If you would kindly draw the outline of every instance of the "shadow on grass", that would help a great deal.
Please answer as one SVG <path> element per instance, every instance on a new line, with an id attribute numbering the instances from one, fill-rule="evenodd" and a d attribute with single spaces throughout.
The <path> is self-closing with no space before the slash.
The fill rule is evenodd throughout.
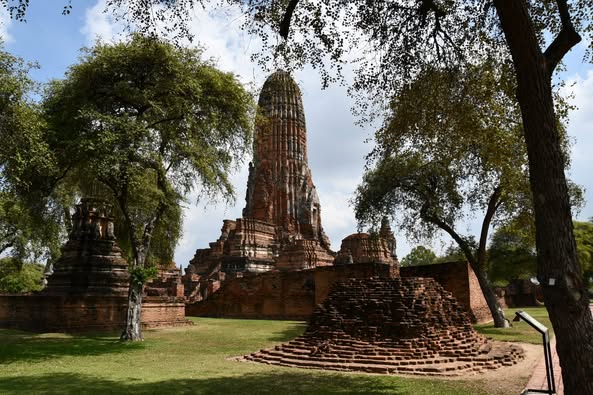
<path id="1" fill-rule="evenodd" d="M 298 372 L 283 372 L 279 373 L 246 374 L 242 376 L 198 379 L 178 379 L 166 380 L 152 383 L 128 381 L 126 382 L 106 380 L 101 378 L 71 373 L 47 374 L 0 379 L 0 394 L 21 394 L 25 393 L 46 394 L 58 393 L 63 394 L 105 393 L 114 394 L 253 394 L 339 394 L 411 394 L 411 387 L 401 388 L 395 383 L 383 383 L 368 377 L 359 375 L 350 377 L 345 375 L 324 375 L 313 378 L 309 375 Z"/>
<path id="2" fill-rule="evenodd" d="M 118 337 L 114 335 L 66 335 L 57 333 L 45 334 L 40 334 L 8 330 L 0 330 L 0 365 L 12 362 L 22 361 L 29 362 L 44 360 L 65 356 L 94 356 L 115 353 L 124 353 L 133 350 L 141 349 L 146 346 L 141 342 L 126 343 L 120 342 Z"/>
<path id="3" fill-rule="evenodd" d="M 297 322 L 282 331 L 273 333 L 267 340 L 274 342 L 287 342 L 303 334 L 307 327 L 307 322 Z"/>

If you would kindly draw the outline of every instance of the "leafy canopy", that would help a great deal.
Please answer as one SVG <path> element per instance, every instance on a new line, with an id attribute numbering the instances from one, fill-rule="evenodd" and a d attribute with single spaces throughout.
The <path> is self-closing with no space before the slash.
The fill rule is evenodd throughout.
<path id="1" fill-rule="evenodd" d="M 161 240 L 169 237 L 175 241 L 180 234 L 181 212 L 178 207 L 190 191 L 198 191 L 201 197 L 233 199 L 233 190 L 228 175 L 250 147 L 251 132 L 252 98 L 232 74 L 220 72 L 211 62 L 200 60 L 200 50 L 175 47 L 155 38 L 133 35 L 129 41 L 112 45 L 99 43 L 84 52 L 80 63 L 71 67 L 63 81 L 54 81 L 44 95 L 43 107 L 50 126 L 46 138 L 58 158 L 60 167 L 75 171 L 79 180 L 85 178 L 89 180 L 86 187 L 91 194 L 109 194 L 120 210 L 128 231 L 128 237 L 134 259 L 138 259 L 142 248 L 146 254 L 153 236 L 160 235 Z"/>
<path id="2" fill-rule="evenodd" d="M 492 236 L 488 251 L 488 255 L 489 273 L 492 280 L 500 284 L 505 284 L 514 279 L 526 279 L 535 276 L 537 272 L 536 261 L 535 240 L 533 236 L 533 229 L 530 231 L 525 231 L 517 221 L 512 221 L 496 229 Z"/>
<path id="3" fill-rule="evenodd" d="M 362 223 L 375 223 L 385 212 L 398 212 L 398 225 L 412 239 L 432 238 L 436 231 L 446 225 L 451 228 L 469 212 L 486 211 L 493 198 L 497 221 L 501 221 L 521 210 L 529 210 L 530 204 L 526 153 L 521 133 L 521 117 L 512 95 L 513 83 L 507 65 L 498 66 L 493 62 L 487 62 L 482 65 L 461 70 L 428 68 L 392 100 L 390 108 L 391 115 L 375 135 L 376 147 L 367 158 L 369 167 L 355 195 L 356 217 Z"/>
<path id="4" fill-rule="evenodd" d="M 49 194 L 49 186 L 59 177 L 55 157 L 44 139 L 45 123 L 38 105 L 30 97 L 36 92 L 37 86 L 29 77 L 29 71 L 34 66 L 0 49 L 0 139 L 2 143 L 0 147 L 0 254 L 8 254 L 23 261 L 29 259 L 55 258 L 59 253 L 60 238 L 64 235 L 60 231 L 63 219 L 62 197 L 57 194 Z"/>
<path id="5" fill-rule="evenodd" d="M 437 257 L 435 253 L 430 249 L 420 245 L 413 248 L 408 255 L 405 256 L 400 262 L 402 266 L 418 266 L 427 265 L 431 264 L 436 263 Z"/>

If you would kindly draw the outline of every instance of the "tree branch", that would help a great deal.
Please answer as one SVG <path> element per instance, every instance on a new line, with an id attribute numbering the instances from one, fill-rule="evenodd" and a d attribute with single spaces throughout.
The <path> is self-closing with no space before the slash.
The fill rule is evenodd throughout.
<path id="1" fill-rule="evenodd" d="M 449 234 L 457 243 L 463 252 L 471 266 L 473 267 L 477 264 L 475 257 L 472 252 L 467 242 L 448 224 L 442 220 L 437 216 L 428 212 L 429 206 L 427 201 L 422 207 L 420 211 L 420 216 L 427 221 L 435 225 Z"/>
<path id="2" fill-rule="evenodd" d="M 284 15 L 279 27 L 279 33 L 282 38 L 287 39 L 289 31 L 292 16 L 297 4 L 300 0 L 290 0 L 289 4 L 288 4 Z"/>
<path id="3" fill-rule="evenodd" d="M 562 59 L 570 50 L 574 46 L 580 42 L 582 38 L 576 31 L 572 23 L 569 10 L 568 5 L 566 0 L 556 0 L 562 25 L 562 29 L 544 52 L 548 74 L 551 76 L 557 66 Z"/>
<path id="4" fill-rule="evenodd" d="M 502 192 L 502 188 L 499 184 L 494 190 L 489 200 L 487 208 L 482 224 L 478 250 L 477 257 L 477 263 L 479 267 L 484 267 L 486 246 L 487 238 L 490 225 L 493 217 L 497 210 L 500 205 L 500 197 Z"/>

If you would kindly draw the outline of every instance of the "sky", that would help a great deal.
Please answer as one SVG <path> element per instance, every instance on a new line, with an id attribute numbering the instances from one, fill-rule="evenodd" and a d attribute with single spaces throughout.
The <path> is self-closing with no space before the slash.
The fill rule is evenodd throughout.
<path id="1" fill-rule="evenodd" d="M 295 73 L 294 77 L 301 88 L 307 125 L 309 164 L 320 199 L 322 224 L 332 243 L 332 250 L 338 250 L 342 239 L 357 230 L 353 210 L 349 202 L 356 187 L 362 178 L 366 155 L 372 148 L 371 143 L 365 142 L 374 132 L 373 126 L 361 127 L 355 125 L 356 119 L 351 113 L 353 102 L 343 86 L 334 85 L 322 90 L 318 71 L 307 68 Z M 9 20 L 4 10 L 0 9 L 0 34 L 6 51 L 40 65 L 30 75 L 39 82 L 62 78 L 68 67 L 78 61 L 80 47 L 91 46 L 98 39 L 109 42 L 123 38 L 122 29 L 110 16 L 102 13 L 105 0 L 87 0 L 73 3 L 72 14 L 65 16 L 60 13 L 66 0 L 31 1 L 26 23 Z M 573 181 L 585 188 L 586 203 L 578 217 L 580 221 L 593 217 L 593 118 L 593 65 L 581 62 L 586 43 L 581 43 L 566 57 L 566 69 L 558 77 L 568 82 L 562 93 L 571 95 L 570 102 L 578 108 L 569 114 L 568 132 L 572 140 L 572 165 L 568 175 Z M 205 48 L 205 56 L 215 58 L 222 70 L 237 74 L 242 82 L 255 86 L 258 92 L 267 75 L 248 59 L 250 54 L 259 49 L 258 41 L 240 30 L 240 15 L 230 10 L 212 13 L 196 10 L 191 28 L 195 37 Z M 219 237 L 223 219 L 234 219 L 240 217 L 244 202 L 247 179 L 247 164 L 251 158 L 246 158 L 243 167 L 231 177 L 236 189 L 236 202 L 231 204 L 196 201 L 192 196 L 185 209 L 183 237 L 177 247 L 174 259 L 177 265 L 185 267 L 198 248 L 205 248 Z M 397 255 L 401 259 L 418 243 L 407 240 L 394 229 L 398 242 Z M 480 213 L 457 226 L 461 232 L 478 234 Z M 439 252 L 452 241 L 443 235 L 433 242 L 424 244 Z M 347 69 L 346 78 L 351 77 Z"/>

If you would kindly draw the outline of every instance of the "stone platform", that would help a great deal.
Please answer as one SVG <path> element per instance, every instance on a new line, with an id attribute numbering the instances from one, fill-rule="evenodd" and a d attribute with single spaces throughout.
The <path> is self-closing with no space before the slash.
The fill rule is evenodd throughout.
<path id="1" fill-rule="evenodd" d="M 490 341 L 474 331 L 467 315 L 451 295 L 431 278 L 372 278 L 368 279 L 353 279 L 335 284 L 327 300 L 315 310 L 306 332 L 301 336 L 290 342 L 245 356 L 245 360 L 285 366 L 334 370 L 424 375 L 442 375 L 453 376 L 513 365 L 525 357 L 522 348 L 514 344 Z"/>

